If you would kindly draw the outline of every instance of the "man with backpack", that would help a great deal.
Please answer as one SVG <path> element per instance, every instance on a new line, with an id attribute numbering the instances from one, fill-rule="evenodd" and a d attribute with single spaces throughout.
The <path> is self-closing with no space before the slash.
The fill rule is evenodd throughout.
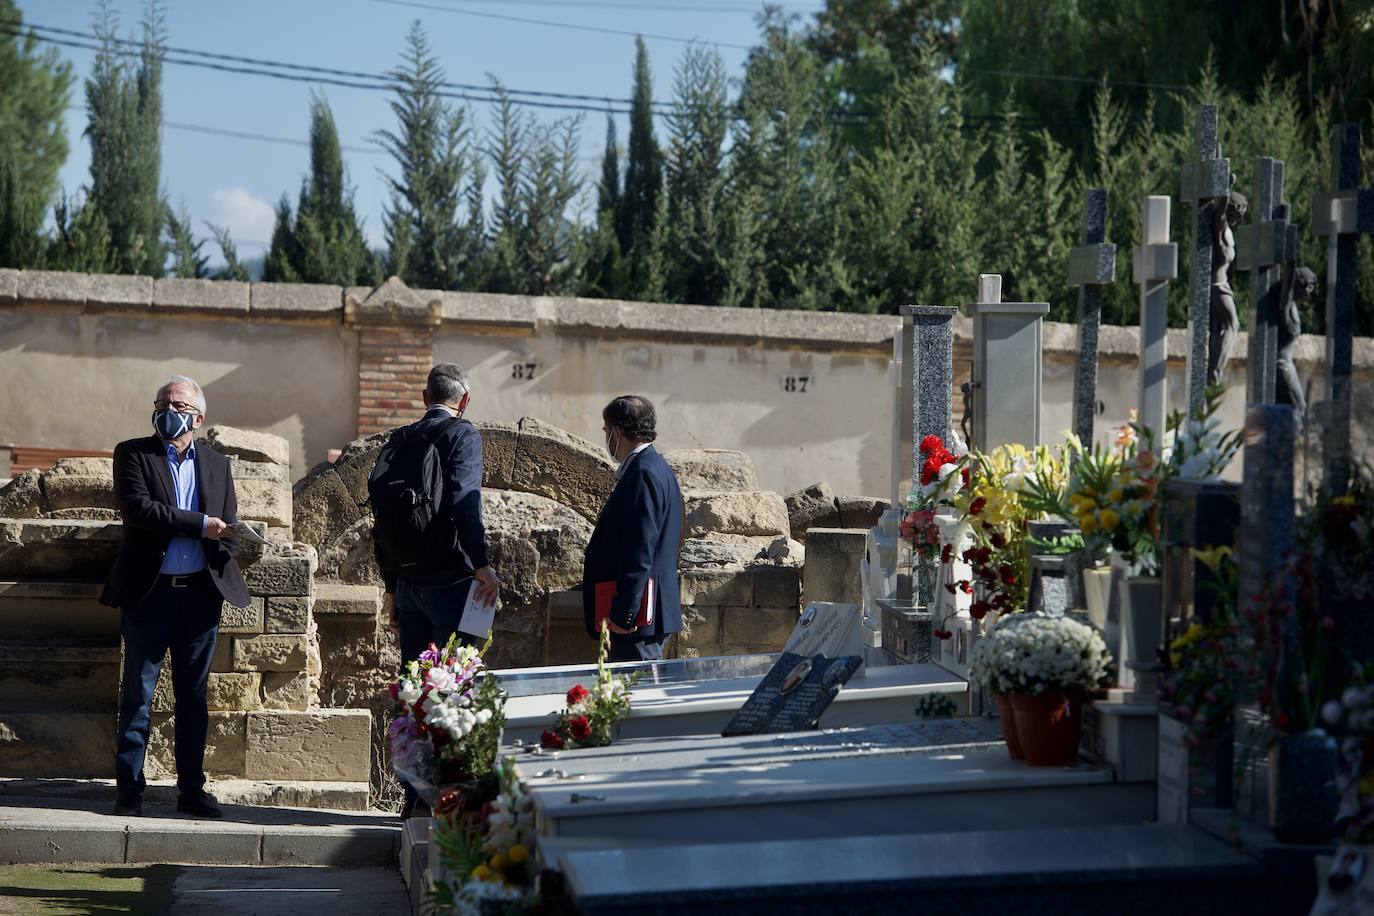
<path id="1" fill-rule="evenodd" d="M 431 368 L 423 396 L 427 410 L 422 420 L 394 431 L 379 454 L 368 483 L 374 517 L 373 544 L 385 587 L 384 607 L 393 630 L 398 632 L 403 663 L 414 659 L 433 642 L 442 646 L 457 629 L 471 589 L 474 603 L 489 606 L 496 603 L 500 582 L 488 560 L 486 536 L 481 512 L 482 442 L 480 433 L 463 415 L 471 399 L 467 372 L 455 363 L 441 363 Z M 475 645 L 483 634 L 464 634 L 462 640 Z"/>

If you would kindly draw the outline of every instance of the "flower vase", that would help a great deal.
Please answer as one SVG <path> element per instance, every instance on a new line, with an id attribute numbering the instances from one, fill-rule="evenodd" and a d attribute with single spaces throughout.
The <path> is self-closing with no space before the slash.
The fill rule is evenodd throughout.
<path id="1" fill-rule="evenodd" d="M 1111 568 L 1107 566 L 1082 569 L 1082 584 L 1087 614 L 1091 625 L 1101 633 L 1105 633 L 1107 625 L 1108 596 L 1113 574 Z"/>
<path id="2" fill-rule="evenodd" d="M 1078 693 L 1061 693 L 1033 694 L 1013 694 L 1010 698 L 1015 720 L 1015 730 L 1026 761 L 1030 766 L 1064 766 L 1076 763 L 1082 731 L 1082 698 Z"/>
<path id="3" fill-rule="evenodd" d="M 1011 759 L 1016 760 L 1024 760 L 1024 754 L 1019 740 L 1013 706 L 1009 696 L 1002 694 L 993 694 L 998 708 L 999 718 L 1004 739 Z"/>
<path id="4" fill-rule="evenodd" d="M 1299 734 L 1279 736 L 1269 755 L 1269 798 L 1270 826 L 1278 840 L 1293 843 L 1325 843 L 1330 841 L 1335 831 L 1334 824 L 1338 809 L 1337 770 L 1339 758 L 1336 740 L 1321 729 L 1313 729 Z"/>
<path id="5" fill-rule="evenodd" d="M 1121 667 L 1119 681 L 1123 687 L 1131 687 L 1139 692 L 1150 694 L 1157 692 L 1159 647 L 1162 637 L 1163 619 L 1162 581 L 1156 577 L 1128 576 L 1120 583 L 1121 595 Z"/>

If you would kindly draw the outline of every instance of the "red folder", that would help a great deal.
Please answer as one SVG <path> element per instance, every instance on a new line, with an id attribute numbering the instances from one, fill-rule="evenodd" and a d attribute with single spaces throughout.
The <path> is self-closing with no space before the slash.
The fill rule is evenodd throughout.
<path id="1" fill-rule="evenodd" d="M 595 584 L 595 627 L 598 632 L 611 613 L 612 599 L 618 594 L 615 581 L 603 581 Z M 644 590 L 638 613 L 634 620 L 633 629 L 639 629 L 652 625 L 653 621 L 655 598 L 655 581 L 650 577 Z"/>

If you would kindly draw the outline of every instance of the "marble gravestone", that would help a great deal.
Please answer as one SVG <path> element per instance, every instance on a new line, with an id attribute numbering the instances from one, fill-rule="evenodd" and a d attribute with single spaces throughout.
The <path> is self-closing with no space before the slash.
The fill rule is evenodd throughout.
<path id="1" fill-rule="evenodd" d="M 1351 471 L 1351 438 L 1353 354 L 1357 271 L 1357 244 L 1359 235 L 1374 232 L 1374 190 L 1359 188 L 1361 165 L 1359 124 L 1343 123 L 1333 127 L 1331 192 L 1313 194 L 1313 234 L 1328 240 L 1328 254 L 1326 320 L 1326 402 L 1323 406 L 1324 486 L 1335 495 L 1345 493 Z"/>
<path id="2" fill-rule="evenodd" d="M 970 382 L 972 399 L 971 448 L 989 452 L 1004 444 L 1017 443 L 1033 448 L 1040 440 L 1040 415 L 1042 360 L 1042 323 L 1050 308 L 1047 303 L 1002 302 L 1001 297 L 1001 276 L 994 274 L 981 274 L 978 279 L 978 302 L 968 307 L 973 323 L 973 376 Z"/>
<path id="3" fill-rule="evenodd" d="M 1188 307 L 1187 398 L 1187 416 L 1195 416 L 1204 409 L 1209 357 L 1208 348 L 1212 298 L 1215 201 L 1226 199 L 1230 192 L 1232 180 L 1229 160 L 1221 157 L 1219 150 L 1217 106 L 1199 105 L 1195 130 L 1197 160 L 1186 164 L 1181 172 L 1180 199 L 1194 208 Z"/>
<path id="4" fill-rule="evenodd" d="M 1068 278 L 1070 285 L 1080 287 L 1077 332 L 1077 357 L 1074 384 L 1073 431 L 1086 447 L 1091 447 L 1095 417 L 1098 411 L 1097 385 L 1098 367 L 1098 339 L 1101 320 L 1101 286 L 1115 281 L 1116 245 L 1105 241 L 1107 210 L 1107 191 L 1099 188 L 1089 188 L 1086 193 L 1083 239 L 1082 245 L 1073 249 L 1070 255 Z"/>
<path id="5" fill-rule="evenodd" d="M 820 717 L 862 662 L 859 656 L 826 657 L 822 655 L 805 656 L 784 652 L 748 699 L 721 732 L 722 737 L 803 731 L 817 728 Z"/>
<path id="6" fill-rule="evenodd" d="M 1142 205 L 1142 244 L 1133 251 L 1133 279 L 1140 287 L 1140 375 L 1138 397 L 1140 423 L 1161 437 L 1164 433 L 1168 410 L 1167 385 L 1167 359 L 1168 284 L 1177 277 L 1178 245 L 1168 240 L 1171 198 L 1164 196 L 1147 196 Z"/>
<path id="7" fill-rule="evenodd" d="M 1235 229 L 1236 253 L 1235 268 L 1251 272 L 1249 347 L 1247 365 L 1249 379 L 1248 400 L 1254 403 L 1275 403 L 1279 332 L 1284 284 L 1281 266 L 1297 260 L 1298 230 L 1288 219 L 1288 208 L 1283 204 L 1284 182 L 1284 161 L 1260 156 L 1256 162 L 1256 197 L 1253 222 Z"/>

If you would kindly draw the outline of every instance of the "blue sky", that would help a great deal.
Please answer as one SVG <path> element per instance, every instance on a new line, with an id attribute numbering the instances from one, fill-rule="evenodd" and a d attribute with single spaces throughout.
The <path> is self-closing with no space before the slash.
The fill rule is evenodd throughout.
<path id="1" fill-rule="evenodd" d="M 657 99 L 670 99 L 673 67 L 685 45 L 647 34 L 717 42 L 729 76 L 741 76 L 746 50 L 758 36 L 754 14 L 762 5 L 748 0 L 413 0 L 417 5 L 371 0 L 167 0 L 165 8 L 168 46 L 378 74 L 396 65 L 411 20 L 421 19 L 450 82 L 485 84 L 489 72 L 511 88 L 626 98 L 630 93 L 634 38 L 489 17 L 544 20 L 646 34 Z M 211 135 L 173 125 L 204 126 L 302 141 L 307 137 L 311 84 L 169 64 L 164 71 L 163 185 L 173 206 L 185 205 L 203 235 L 205 219 L 228 226 L 242 257 L 257 257 L 271 236 L 273 204 L 285 190 L 294 201 L 309 158 L 303 146 Z M 380 246 L 385 195 L 378 168 L 391 168 L 388 156 L 366 152 L 373 130 L 394 125 L 386 93 L 325 85 L 345 148 L 345 160 L 370 240 Z M 66 122 L 71 151 L 60 180 L 70 194 L 88 181 L 89 151 L 85 141 L 84 85 L 94 54 L 81 48 L 60 47 L 58 52 L 73 64 L 77 80 Z M 95 8 L 94 0 L 17 0 L 27 24 L 89 31 Z M 581 155 L 584 173 L 596 177 L 605 133 L 605 114 L 583 114 Z M 137 37 L 143 0 L 111 0 L 124 37 Z M 786 10 L 807 14 L 823 6 L 821 0 L 785 0 Z M 568 113 L 533 109 L 538 118 L 551 120 Z M 480 124 L 489 124 L 488 105 L 476 105 Z M 618 129 L 622 146 L 627 136 L 627 120 L 620 115 Z"/>

